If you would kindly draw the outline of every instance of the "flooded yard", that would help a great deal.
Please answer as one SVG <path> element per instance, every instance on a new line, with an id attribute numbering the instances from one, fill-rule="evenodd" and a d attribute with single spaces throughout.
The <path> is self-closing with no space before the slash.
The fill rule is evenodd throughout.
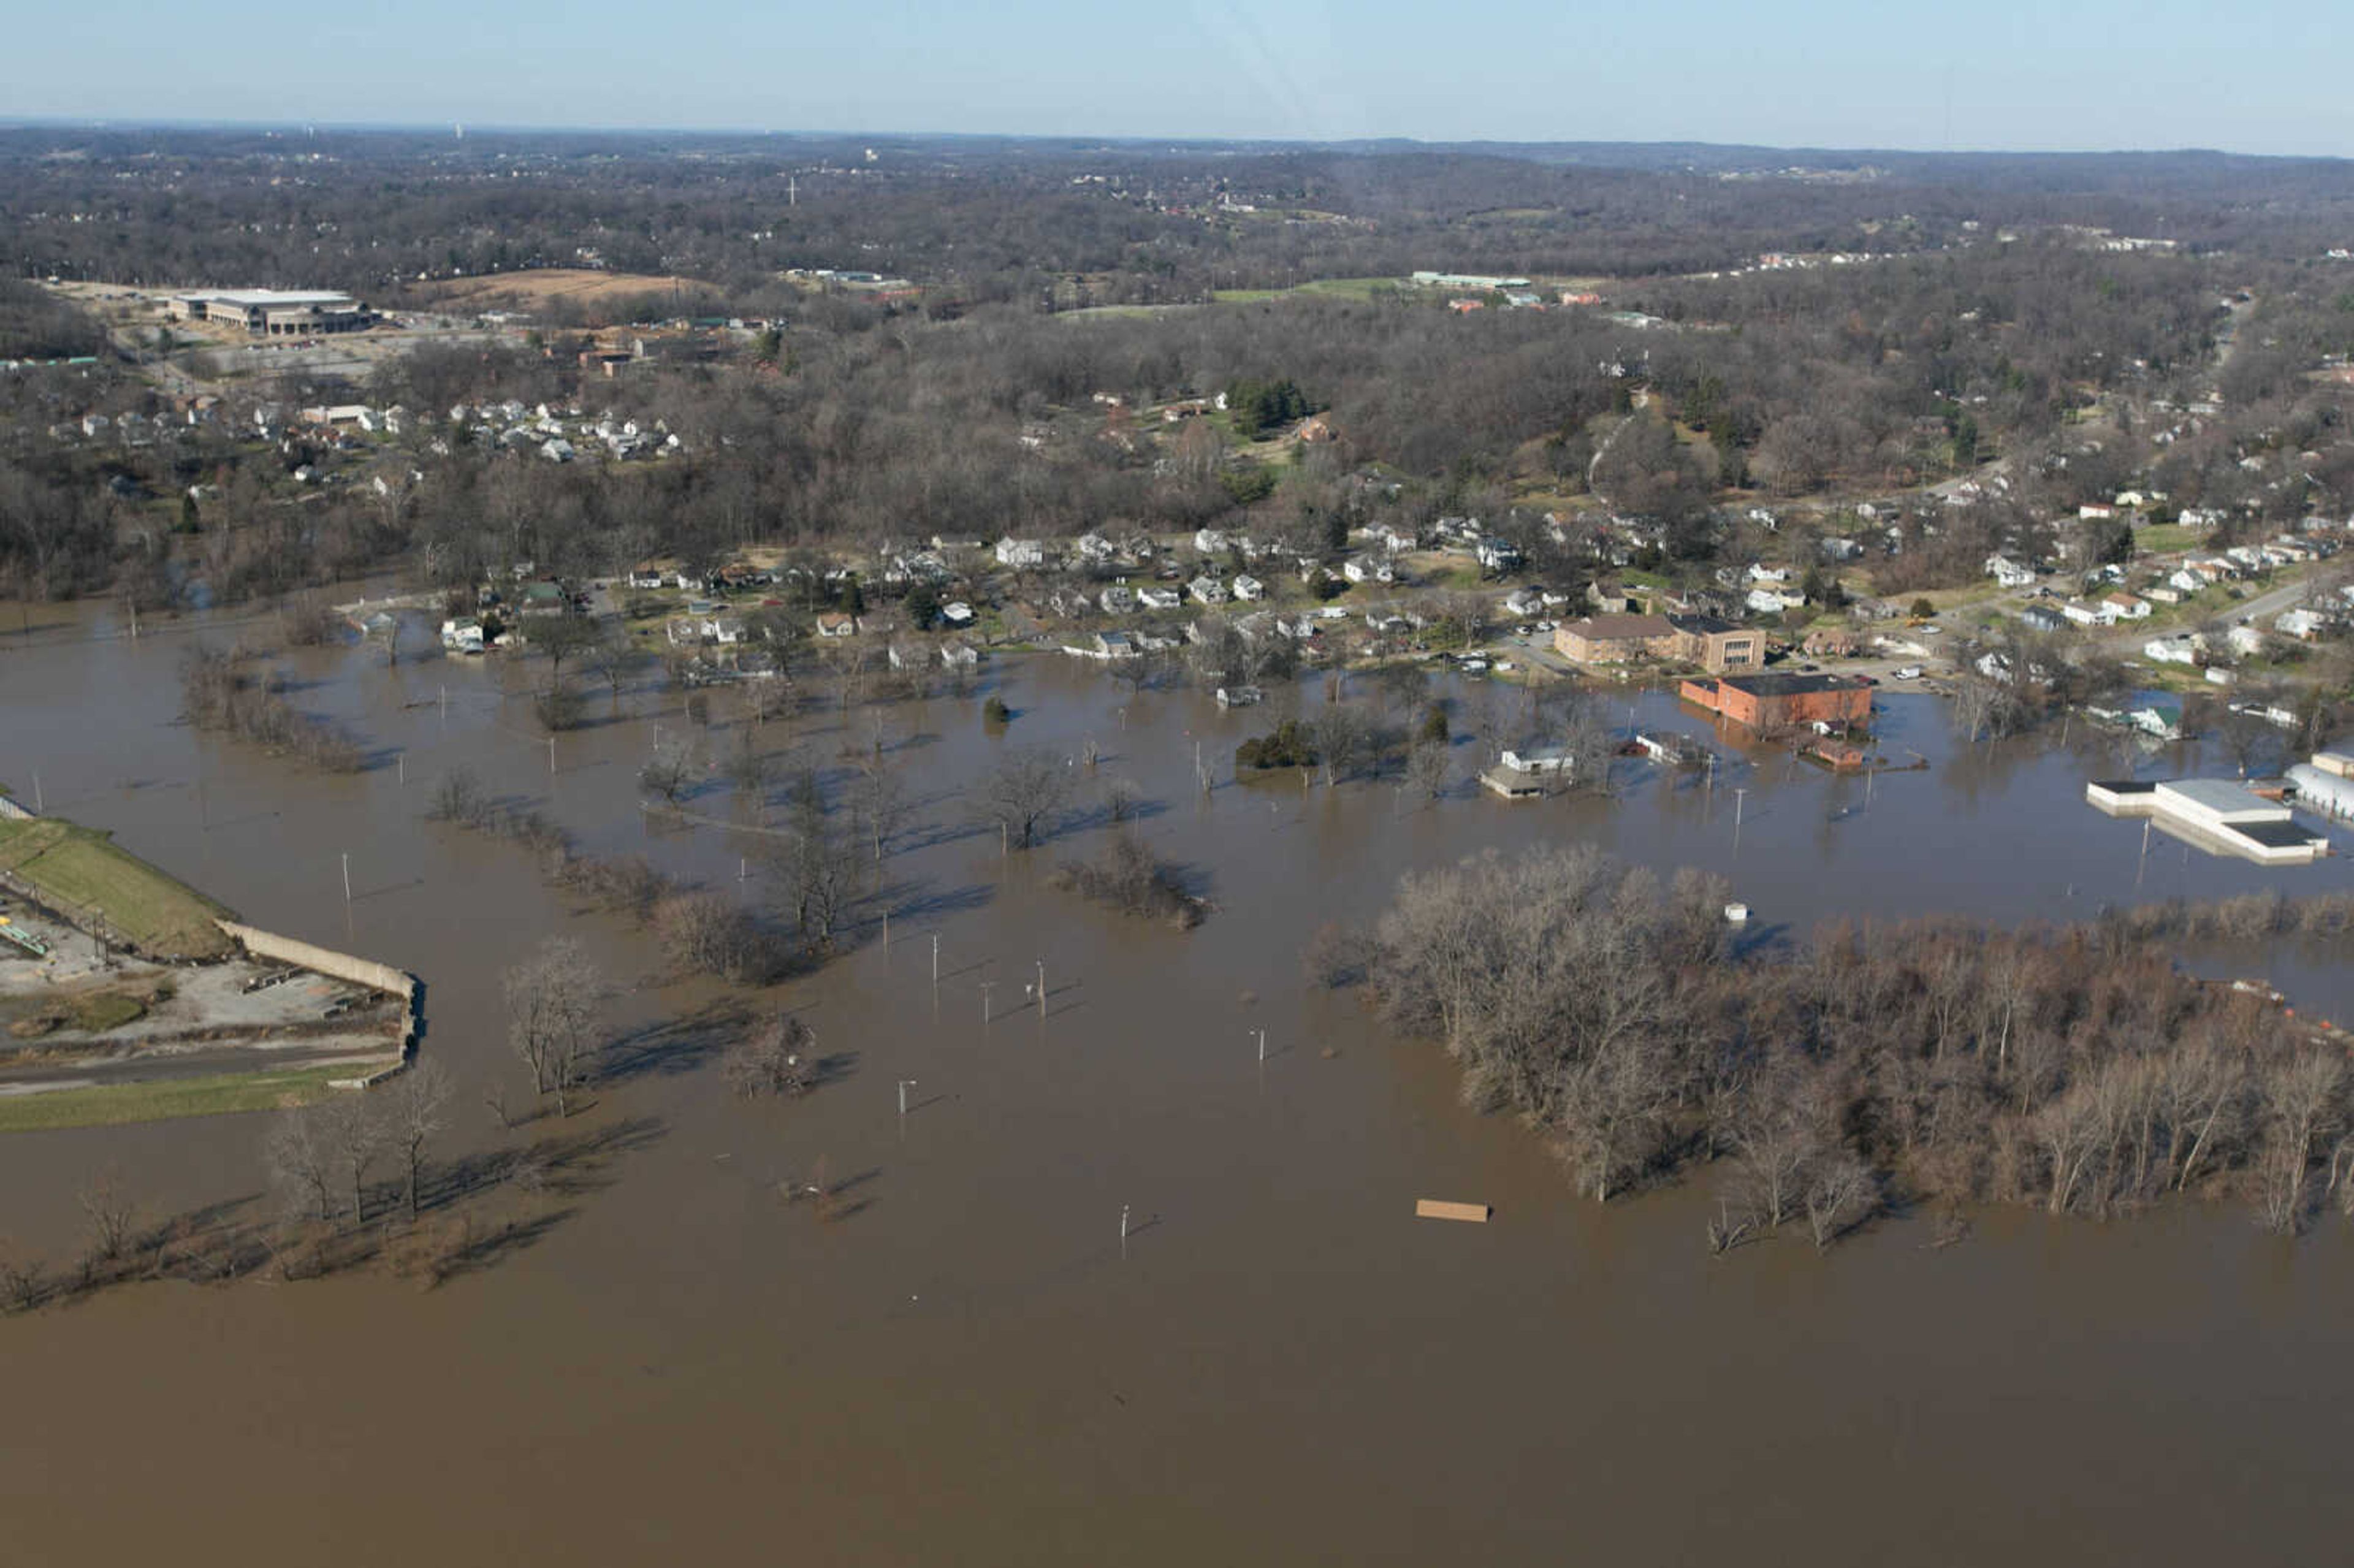
<path id="1" fill-rule="evenodd" d="M 763 992 L 666 980 L 644 932 L 547 885 L 529 851 L 426 819 L 434 781 L 461 765 L 495 795 L 537 802 L 593 854 L 633 854 L 752 902 L 779 897 L 753 837 L 642 812 L 638 768 L 663 745 L 692 749 L 695 817 L 759 821 L 716 768 L 737 736 L 726 694 L 707 730 L 652 685 L 589 696 L 588 726 L 548 746 L 524 695 L 535 667 L 332 649 L 289 654 L 296 705 L 347 725 L 372 756 L 360 775 L 323 777 L 177 723 L 179 631 L 127 640 L 92 612 L 0 653 L 0 778 L 95 827 L 258 924 L 411 970 L 427 983 L 425 1050 L 460 1079 L 445 1154 L 500 1137 L 484 1094 L 529 1095 L 507 1044 L 499 975 L 555 931 L 583 940 L 611 982 L 614 1047 L 578 1126 L 631 1130 L 525 1245 L 434 1292 L 371 1273 L 298 1285 L 142 1286 L 0 1321 L 0 1372 L 23 1418 L 0 1478 L 13 1551 L 32 1561 L 114 1560 L 231 1537 L 261 1559 L 404 1563 L 429 1550 L 518 1561 L 634 1562 L 705 1554 L 827 1563 L 1980 1562 L 2183 1561 L 2333 1554 L 2354 1514 L 2336 1475 L 2354 1375 L 2354 1254 L 2334 1218 L 2299 1243 L 2264 1236 L 2240 1209 L 2188 1205 L 2109 1224 L 1993 1212 L 1958 1246 L 1898 1217 L 1820 1256 L 1797 1235 L 1712 1259 L 1708 1179 L 1603 1207 L 1578 1199 L 1538 1139 L 1463 1108 L 1441 1053 L 1388 1034 L 1352 995 L 1310 989 L 1300 955 L 1319 926 L 1372 918 L 1405 870 L 1576 838 L 1639 863 L 1719 872 L 1754 912 L 1743 941 L 1770 944 L 1827 919 L 1951 912 L 2011 922 L 2084 919 L 2108 904 L 2347 887 L 2347 861 L 2274 871 L 2162 844 L 2083 806 L 2083 781 L 2138 765 L 2104 738 L 1958 747 L 1935 699 L 1884 694 L 1880 732 L 1931 766 L 1866 781 L 1730 745 L 1668 697 L 1636 698 L 1630 723 L 1710 739 L 1713 772 L 1619 762 L 1616 797 L 1500 801 L 1464 777 L 1437 803 L 1381 780 L 1321 789 L 1288 772 L 1235 783 L 1232 748 L 1273 718 L 1181 691 L 1129 693 L 1073 660 L 1001 660 L 966 694 L 891 704 L 881 734 L 916 806 L 832 965 Z M 79 1185 L 111 1169 L 151 1212 L 263 1202 L 262 1118 L 231 1117 L 0 1139 L 0 1236 L 61 1254 L 74 1242 Z M 1136 786 L 1139 831 L 1214 907 L 1192 933 L 1111 914 L 1044 885 L 1054 863 L 1099 847 L 1110 779 Z M 1072 770 L 1076 825 L 1026 856 L 970 823 L 965 797 L 1005 747 L 1042 747 Z M 721 1086 L 716 1050 L 758 1012 L 789 1007 L 838 1065 L 806 1099 L 737 1102 Z M 2304 1008 L 2354 1012 L 2344 967 L 2297 949 L 2200 954 L 2201 967 L 2270 980 Z M 839 790 L 873 718 L 824 705 L 758 731 L 761 747 L 797 743 Z M 1423 1197 L 1492 1203 L 1485 1227 L 1416 1221 Z M 839 1192 L 829 1215 L 787 1195 L 816 1181 Z"/>

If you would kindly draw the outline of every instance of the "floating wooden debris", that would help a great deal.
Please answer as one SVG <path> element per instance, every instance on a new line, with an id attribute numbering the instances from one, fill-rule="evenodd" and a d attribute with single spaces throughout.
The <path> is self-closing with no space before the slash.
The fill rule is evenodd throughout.
<path id="1" fill-rule="evenodd" d="M 1416 1211 L 1417 1217 L 1432 1218 L 1469 1223 L 1487 1223 L 1491 1213 L 1491 1206 L 1487 1204 L 1424 1199 L 1417 1201 Z"/>

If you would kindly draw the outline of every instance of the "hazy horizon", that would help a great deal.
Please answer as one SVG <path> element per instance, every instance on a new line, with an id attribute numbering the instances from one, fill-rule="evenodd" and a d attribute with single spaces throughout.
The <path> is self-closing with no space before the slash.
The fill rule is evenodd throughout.
<path id="1" fill-rule="evenodd" d="M 2354 41 L 2275 0 L 2221 9 L 2184 0 L 2094 0 L 2057 14 L 2022 0 L 1997 0 L 1956 22 L 1833 0 L 1763 10 L 1731 0 L 1691 0 L 1670 32 L 1633 13 L 1579 14 L 1505 0 L 1463 20 L 1388 0 L 1343 6 L 1316 0 L 1260 13 L 1221 0 L 1125 14 L 1055 0 L 1006 0 L 983 11 L 919 4 L 743 10 L 722 0 L 675 0 L 655 25 L 613 0 L 524 1 L 491 10 L 450 0 L 414 0 L 390 31 L 376 16 L 324 14 L 295 22 L 248 0 L 228 0 L 207 16 L 207 37 L 249 33 L 257 43 L 230 73 L 206 49 L 125 49 L 120 10 L 58 11 L 16 35 L 0 71 L 0 98 L 21 122 L 431 128 L 457 122 L 504 130 L 680 133 L 843 126 L 799 133 L 1225 142 L 1660 143 L 1840 151 L 2025 153 L 2214 150 L 2242 154 L 2341 157 L 2354 153 L 2354 111 L 2338 89 L 2354 62 Z M 299 61 L 277 65 L 276 41 L 292 37 Z"/>

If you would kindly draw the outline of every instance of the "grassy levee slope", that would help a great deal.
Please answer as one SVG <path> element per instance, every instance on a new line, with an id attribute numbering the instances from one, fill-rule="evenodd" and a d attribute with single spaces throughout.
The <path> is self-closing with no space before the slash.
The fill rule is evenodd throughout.
<path id="1" fill-rule="evenodd" d="M 215 925 L 215 918 L 234 913 L 112 843 L 109 833 L 52 818 L 27 821 L 0 820 L 0 868 L 27 886 L 39 902 L 79 923 L 98 916 L 116 939 L 131 944 L 145 956 L 168 959 L 207 959 L 227 957 L 235 946 Z"/>
<path id="2" fill-rule="evenodd" d="M 290 1070 L 80 1086 L 33 1093 L 0 1095 L 0 1134 L 133 1123 L 181 1118 L 272 1110 L 313 1102 L 333 1092 L 331 1082 L 354 1075 L 351 1065 L 327 1065 Z"/>

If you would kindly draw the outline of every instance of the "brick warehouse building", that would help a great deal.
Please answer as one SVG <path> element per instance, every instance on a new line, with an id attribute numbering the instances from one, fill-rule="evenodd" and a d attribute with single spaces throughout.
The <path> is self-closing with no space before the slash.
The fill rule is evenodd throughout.
<path id="1" fill-rule="evenodd" d="M 1699 665 L 1714 673 L 1762 665 L 1766 652 L 1766 633 L 1706 616 L 1610 613 L 1562 623 L 1554 634 L 1554 651 L 1575 662 L 1591 667 L 1628 662 L 1646 658 Z"/>
<path id="2" fill-rule="evenodd" d="M 1683 681 L 1679 696 L 1733 722 L 1763 733 L 1816 724 L 1851 725 L 1868 723 L 1872 709 L 1872 687 L 1858 679 L 1835 675 L 1770 673 Z"/>

